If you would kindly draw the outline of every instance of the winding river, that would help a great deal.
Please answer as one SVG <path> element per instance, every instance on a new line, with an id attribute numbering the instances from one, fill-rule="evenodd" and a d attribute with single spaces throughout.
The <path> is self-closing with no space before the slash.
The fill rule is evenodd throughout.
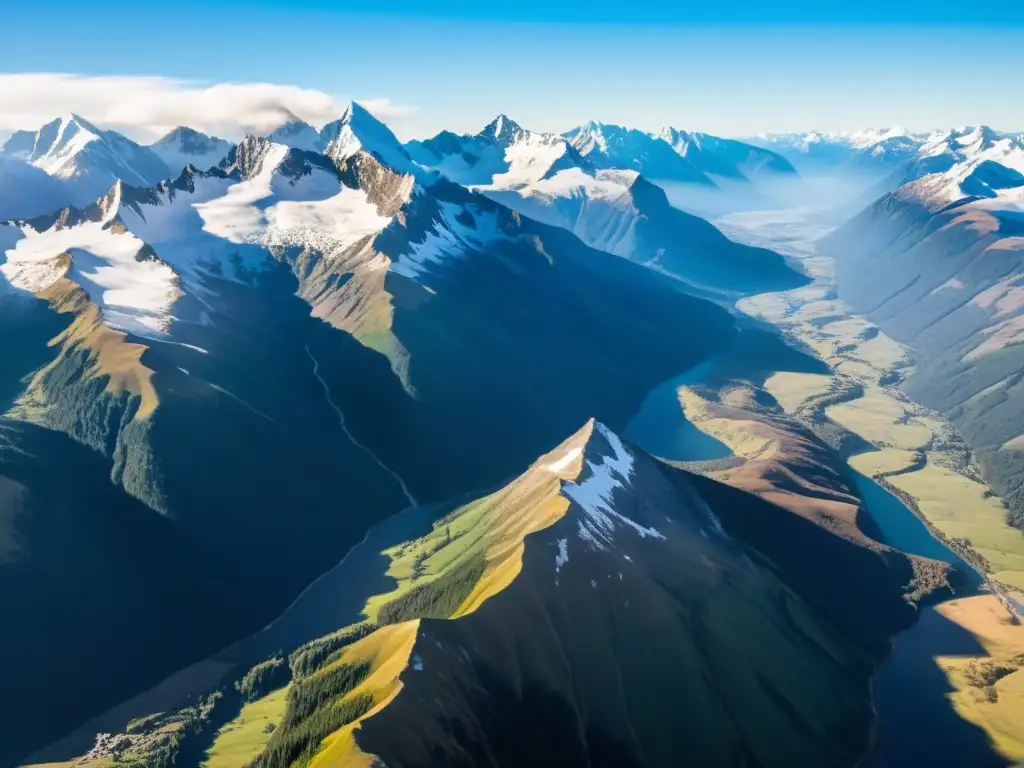
<path id="1" fill-rule="evenodd" d="M 879 668 L 872 685 L 880 723 L 881 759 L 886 766 L 968 766 L 982 768 L 1009 765 L 1007 760 L 995 753 L 985 732 L 958 716 L 947 697 L 952 689 L 936 658 L 943 656 L 976 655 L 982 650 L 974 637 L 931 607 L 923 609 L 916 624 L 895 638 L 892 653 Z M 774 249 L 801 263 L 813 282 L 804 289 L 741 301 L 737 306 L 742 311 L 776 323 L 786 333 L 814 347 L 815 338 L 802 338 L 802 333 L 816 326 L 814 312 L 809 322 L 792 321 L 814 301 L 827 305 L 828 311 L 836 314 L 828 321 L 834 324 L 848 308 L 835 298 L 835 270 L 831 259 L 817 251 L 815 244 L 831 227 L 809 210 L 736 213 L 717 223 L 735 240 Z M 980 575 L 934 535 L 921 519 L 900 499 L 865 474 L 853 472 L 867 512 L 877 526 L 884 543 L 907 552 L 954 564 L 974 577 L 969 588 L 974 594 L 984 584 Z M 865 379 L 878 381 L 900 363 L 895 357 L 889 361 L 869 364 Z M 865 373 L 851 366 L 855 376 Z M 848 320 L 859 320 L 850 313 Z M 864 366 L 862 358 L 855 365 Z"/>
<path id="2" fill-rule="evenodd" d="M 950 765 L 983 768 L 1008 765 L 1007 761 L 993 752 L 985 732 L 957 716 L 947 696 L 951 689 L 935 657 L 978 653 L 979 647 L 974 637 L 930 607 L 923 609 L 915 625 L 895 638 L 893 650 L 874 678 L 873 691 L 880 722 L 882 764 L 893 767 Z M 831 229 L 810 211 L 764 211 L 730 215 L 715 223 L 732 239 L 778 251 L 799 262 L 813 283 L 798 290 L 752 297 L 737 303 L 738 311 L 773 323 L 786 335 L 814 347 L 814 339 L 802 338 L 801 329 L 818 326 L 793 321 L 807 306 L 835 299 L 834 272 L 831 260 L 815 250 L 814 242 Z M 652 390 L 625 434 L 653 454 L 680 461 L 718 460 L 731 455 L 727 447 L 686 420 L 675 392 L 680 386 L 700 382 L 710 368 L 710 361 Z M 867 475 L 852 471 L 862 499 L 882 542 L 906 552 L 946 562 L 975 576 L 969 592 L 974 594 L 982 585 L 982 576 L 932 534 L 928 526 L 898 497 Z M 866 372 L 868 377 L 888 374 L 884 367 Z M 829 314 L 828 322 L 844 322 L 843 315 Z M 832 312 L 843 303 L 835 301 L 828 306 Z"/>

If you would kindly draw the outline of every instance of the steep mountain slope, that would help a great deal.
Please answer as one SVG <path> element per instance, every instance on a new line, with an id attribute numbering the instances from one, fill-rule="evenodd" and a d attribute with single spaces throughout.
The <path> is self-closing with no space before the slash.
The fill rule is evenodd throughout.
<path id="1" fill-rule="evenodd" d="M 404 174 L 412 173 L 416 168 L 405 149 L 391 131 L 357 102 L 351 102 L 340 119 L 325 125 L 319 134 L 327 155 L 339 163 L 363 152 L 369 153 L 379 162 L 385 165 L 393 171 Z"/>
<path id="2" fill-rule="evenodd" d="M 654 135 L 672 146 L 676 153 L 688 160 L 706 175 L 734 181 L 753 182 L 761 178 L 770 178 L 777 175 L 795 176 L 797 172 L 793 165 L 781 155 L 764 148 L 736 140 L 717 137 L 706 133 L 684 131 L 671 127 L 666 127 Z"/>
<path id="3" fill-rule="evenodd" d="M 192 165 L 202 171 L 218 165 L 226 157 L 233 146 L 231 142 L 205 134 L 184 126 L 179 126 L 148 147 L 162 160 L 169 170 L 171 177 L 175 177 L 188 165 Z"/>
<path id="4" fill-rule="evenodd" d="M 41 215 L 70 204 L 71 200 L 71 192 L 59 181 L 50 176 L 44 171 L 21 159 L 0 154 L 0 220 L 30 218 Z"/>
<path id="5" fill-rule="evenodd" d="M 207 756 L 209 764 L 269 766 L 464 765 L 677 765 L 682 753 L 692 765 L 837 766 L 857 764 L 873 750 L 873 720 L 868 679 L 885 636 L 912 619 L 913 609 L 900 597 L 907 563 L 893 552 L 887 558 L 753 497 L 674 469 L 630 446 L 601 424 L 591 422 L 495 491 L 432 510 L 412 510 L 389 522 L 261 633 L 165 681 L 147 694 L 112 711 L 73 738 L 32 758 L 94 767 L 111 758 L 146 763 L 158 758 L 184 766 Z M 851 566 L 863 580 L 854 589 L 878 590 L 867 611 L 843 598 L 852 588 Z M 798 555 L 810 542 L 821 544 L 830 567 L 820 571 Z M 859 625 L 858 641 L 836 625 Z"/>
<path id="6" fill-rule="evenodd" d="M 26 160 L 61 182 L 66 187 L 74 205 L 85 206 L 101 195 L 119 179 L 131 184 L 144 186 L 154 184 L 170 175 L 168 168 L 157 154 L 114 131 L 100 129 L 81 117 L 73 114 L 56 119 L 40 128 L 33 136 L 31 152 L 28 147 L 28 133 L 23 131 L 16 132 L 4 146 L 4 153 Z"/>
<path id="7" fill-rule="evenodd" d="M 954 146 L 954 154 L 938 151 L 932 156 L 955 161 L 946 171 L 928 174 L 883 197 L 826 240 L 826 248 L 840 258 L 840 295 L 872 318 L 886 333 L 914 348 L 916 369 L 904 386 L 913 398 L 948 415 L 971 447 L 989 484 L 1005 499 L 1018 526 L 1024 518 L 1024 489 L 1021 485 L 1021 401 L 1017 384 L 1022 363 L 1019 329 L 1022 323 L 1019 293 L 1024 249 L 1024 152 L 1014 140 L 995 137 L 983 130 L 974 130 L 933 142 L 932 147 Z"/>
<path id="8" fill-rule="evenodd" d="M 535 220 L 570 231 L 591 246 L 652 267 L 701 288 L 719 292 L 742 292 L 796 286 L 800 279 L 777 254 L 732 243 L 708 222 L 673 208 L 662 190 L 634 171 L 597 169 L 561 136 L 529 132 L 502 114 L 478 134 L 464 137 L 445 132 L 425 142 L 411 142 L 406 148 L 421 166 L 467 185 Z"/>
<path id="9" fill-rule="evenodd" d="M 366 524 L 409 503 L 394 479 L 344 434 L 303 347 L 321 331 L 295 292 L 295 279 L 280 264 L 231 276 L 211 271 L 183 272 L 170 319 L 161 306 L 143 305 L 147 317 L 169 323 L 164 332 L 142 325 L 120 296 L 148 298 L 119 277 L 137 266 L 166 275 L 168 264 L 123 255 L 137 238 L 89 223 L 51 233 L 68 239 L 88 234 L 53 260 L 56 280 L 34 293 L 8 285 L 3 296 L 4 423 L 12 426 L 0 452 L 4 475 L 23 486 L 33 502 L 17 513 L 13 526 L 20 556 L 0 567 L 0 584 L 19 632 L 4 633 L 0 653 L 7 665 L 6 689 L 23 704 L 0 750 L 4 762 L 159 679 L 181 663 L 209 653 L 241 631 L 259 626 L 364 532 Z M 359 366 L 361 346 L 341 340 L 336 354 Z M 89 661 L 115 653 L 125 664 L 116 672 Z M 110 323 L 146 331 L 148 338 L 125 334 Z M 118 238 L 129 241 L 125 250 L 107 250 Z M 3 519 L 13 513 L 4 499 Z"/>
<path id="10" fill-rule="evenodd" d="M 28 704 L 10 724 L 17 736 L 5 740 L 3 758 L 21 753 L 155 681 L 190 657 L 263 624 L 365 532 L 368 526 L 414 501 L 431 502 L 499 482 L 592 414 L 622 427 L 650 387 L 706 357 L 733 332 L 729 315 L 632 263 L 587 247 L 569 233 L 530 220 L 488 199 L 444 180 L 420 182 L 381 163 L 394 137 L 356 116 L 347 123 L 360 147 L 336 140 L 325 157 L 249 136 L 218 169 L 187 168 L 177 179 L 147 189 L 117 182 L 94 204 L 0 227 L 4 419 L 17 428 L 2 455 L 35 454 L 43 466 L 66 467 L 71 488 L 111 484 L 120 505 L 189 543 L 165 562 L 166 577 L 183 585 L 224 580 L 224 591 L 197 588 L 210 603 L 211 622 L 187 622 L 190 592 L 169 593 L 145 654 L 129 655 L 116 675 L 77 650 L 76 636 L 106 639 L 120 627 L 149 610 L 143 601 L 91 603 L 48 644 L 30 640 L 47 632 L 43 617 L 26 609 L 17 619 L 25 629 L 0 641 L 5 659 L 14 659 L 9 691 L 21 701 L 48 702 L 44 712 Z M 47 574 L 47 506 L 29 517 L 13 510 L 19 496 L 7 494 L 0 519 L 11 520 L 26 572 Z M 73 466 L 32 442 L 42 428 L 91 458 Z M 40 577 L 39 593 L 72 594 L 73 569 Z M 106 566 L 113 578 L 131 569 L 130 552 L 112 545 Z M 44 674 L 54 653 L 81 670 L 71 680 Z M 9 478 L 44 499 L 41 477 L 10 471 Z M 5 564 L 0 571 L 5 590 L 30 578 Z"/>
<path id="11" fill-rule="evenodd" d="M 666 141 L 638 130 L 593 121 L 563 134 L 576 151 L 595 167 L 611 169 L 628 169 L 638 171 L 650 179 L 694 184 L 714 188 L 715 183 L 687 158 L 682 156 Z"/>
<path id="12" fill-rule="evenodd" d="M 1012 154 L 1022 145 L 1020 141 L 1008 136 L 1002 136 L 985 125 L 934 132 L 923 141 L 915 152 L 893 170 L 869 188 L 858 198 L 856 212 L 868 207 L 885 195 L 905 185 L 934 174 L 944 174 L 960 164 L 962 169 L 968 169 L 986 160 L 990 160 L 1010 166 L 1014 164 Z M 955 186 L 947 196 L 951 202 L 959 198 L 959 187 Z M 972 190 L 964 188 L 963 194 L 975 194 Z M 985 184 L 980 178 L 978 183 Z"/>
<path id="13" fill-rule="evenodd" d="M 594 247 L 614 253 L 681 280 L 689 285 L 716 293 L 733 294 L 785 289 L 803 284 L 804 278 L 788 266 L 784 258 L 771 251 L 735 243 L 704 219 L 689 214 L 671 205 L 665 191 L 642 176 L 629 171 L 598 171 L 592 176 L 580 171 L 563 171 L 550 179 L 516 191 L 488 190 L 487 195 L 533 218 L 569 230 Z"/>

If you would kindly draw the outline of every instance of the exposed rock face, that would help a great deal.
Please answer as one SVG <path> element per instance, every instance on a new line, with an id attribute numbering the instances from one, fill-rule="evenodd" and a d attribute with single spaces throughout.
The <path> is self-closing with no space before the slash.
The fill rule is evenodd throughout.
<path id="1" fill-rule="evenodd" d="M 730 333 L 731 318 L 716 306 L 682 293 L 639 266 L 585 246 L 569 233 L 527 219 L 490 199 L 444 180 L 421 180 L 386 163 L 360 130 L 361 150 L 329 157 L 250 136 L 231 151 L 219 169 L 186 168 L 173 179 L 148 188 L 118 182 L 89 204 L 0 228 L 4 253 L 0 335 L 5 341 L 4 418 L 16 427 L 0 455 L 0 472 L 44 500 L 40 466 L 62 466 L 61 450 L 78 455 L 64 476 L 69 488 L 110 487 L 118 508 L 187 542 L 182 557 L 155 560 L 163 570 L 137 585 L 158 593 L 188 562 L 192 577 L 177 581 L 156 617 L 121 587 L 95 588 L 112 600 L 69 615 L 64 631 L 53 634 L 22 610 L 24 631 L 1 644 L 5 658 L 19 658 L 12 694 L 47 706 L 25 706 L 17 740 L 3 746 L 14 755 L 42 743 L 231 638 L 260 627 L 379 520 L 408 505 L 407 493 L 429 503 L 497 482 L 594 413 L 620 427 L 653 385 L 707 355 Z M 118 672 L 92 666 L 72 696 L 64 676 L 42 674 L 53 655 L 81 665 L 72 638 L 88 634 L 120 647 L 106 630 L 122 621 L 147 621 L 146 654 L 125 653 Z M 61 517 L 42 501 L 17 517 L 28 557 L 16 568 L 0 567 L 0 582 L 22 585 L 50 545 L 43 533 Z M 97 586 L 102 576 L 71 569 L 27 590 L 40 602 L 76 593 L 68 579 Z M 93 549 L 114 580 L 134 567 L 129 553 L 112 545 Z M 181 622 L 191 594 L 201 592 L 208 622 Z M 700 327 L 701 334 L 669 334 L 668 328 Z"/>
<path id="2" fill-rule="evenodd" d="M 636 142 L 672 166 L 693 166 L 662 139 L 605 125 L 567 136 L 530 132 L 502 115 L 476 135 L 461 136 L 445 132 L 425 142 L 412 142 L 406 147 L 418 164 L 460 184 L 468 184 L 485 195 L 533 219 L 568 230 L 590 246 L 648 266 L 675 277 L 701 290 L 725 294 L 792 288 L 803 282 L 778 254 L 732 243 L 707 221 L 672 207 L 663 189 L 650 182 L 655 165 L 636 162 L 627 163 L 609 149 L 609 156 L 601 153 L 605 134 L 619 136 L 624 143 L 617 152 L 628 153 Z"/>

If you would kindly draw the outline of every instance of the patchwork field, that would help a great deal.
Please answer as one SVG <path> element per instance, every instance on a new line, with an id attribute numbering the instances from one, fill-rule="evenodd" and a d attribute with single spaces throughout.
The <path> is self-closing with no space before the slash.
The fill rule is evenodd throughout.
<path id="1" fill-rule="evenodd" d="M 932 432 L 930 428 L 916 419 L 904 404 L 878 387 L 867 387 L 863 397 L 827 408 L 826 415 L 834 421 L 878 447 L 892 447 L 905 450 L 914 450 L 926 447 L 932 439 Z"/>
<path id="2" fill-rule="evenodd" d="M 914 465 L 919 456 L 919 452 L 895 448 L 884 448 L 863 453 L 850 457 L 848 462 L 852 468 L 870 477 L 877 477 L 902 472 Z"/>
<path id="3" fill-rule="evenodd" d="M 990 562 L 993 571 L 990 575 L 999 582 L 1024 590 L 1024 533 L 1006 524 L 1006 511 L 1001 501 L 990 492 L 986 486 L 952 471 L 929 462 L 920 470 L 890 477 L 889 482 L 916 499 L 923 515 L 943 533 L 952 538 L 969 537 L 974 548 Z"/>
<path id="4" fill-rule="evenodd" d="M 764 388 L 782 407 L 788 413 L 793 413 L 802 405 L 809 400 L 827 393 L 831 389 L 833 377 L 822 374 L 817 374 L 786 372 L 776 372 L 766 380 Z"/>

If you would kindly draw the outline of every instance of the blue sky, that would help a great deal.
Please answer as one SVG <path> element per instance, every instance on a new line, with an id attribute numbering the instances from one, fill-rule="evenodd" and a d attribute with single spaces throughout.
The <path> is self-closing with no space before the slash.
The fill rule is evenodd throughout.
<path id="1" fill-rule="evenodd" d="M 405 137 L 431 134 L 444 127 L 475 131 L 501 110 L 534 130 L 563 130 L 592 118 L 653 130 L 663 124 L 730 135 L 814 128 L 832 130 L 898 124 L 917 129 L 981 122 L 1024 131 L 1024 8 L 1021 4 L 926 3 L 917 0 L 889 3 L 768 3 L 557 2 L 536 0 L 420 2 L 393 0 L 382 15 L 379 3 L 314 0 L 224 0 L 202 3 L 186 0 L 158 5 L 108 0 L 100 6 L 79 2 L 8 2 L 4 3 L 5 40 L 0 53 L 0 73 L 59 72 L 92 75 L 160 76 L 207 84 L 226 81 L 280 83 L 321 91 L 337 99 L 387 99 L 404 109 L 394 128 Z"/>

